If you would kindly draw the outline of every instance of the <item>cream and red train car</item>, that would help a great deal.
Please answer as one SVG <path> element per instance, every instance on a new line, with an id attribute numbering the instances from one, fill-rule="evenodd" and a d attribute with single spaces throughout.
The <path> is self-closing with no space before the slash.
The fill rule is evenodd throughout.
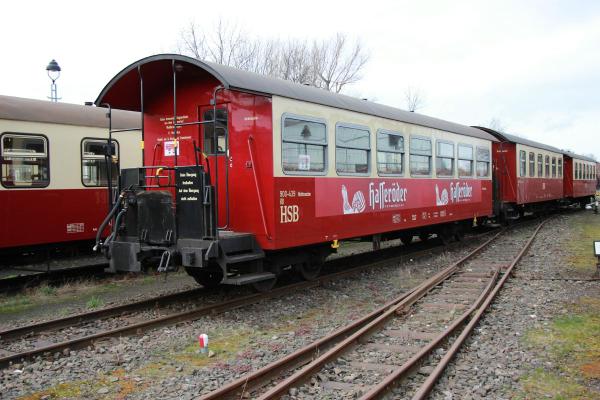
<path id="1" fill-rule="evenodd" d="M 517 136 L 499 132 L 486 128 L 480 127 L 496 137 L 500 141 L 493 144 L 494 184 L 495 199 L 494 206 L 495 214 L 504 220 L 517 218 L 525 212 L 533 212 L 544 211 L 558 207 L 564 202 L 565 192 L 563 181 L 563 177 L 565 173 L 565 163 L 562 151 L 554 147 Z"/>
<path id="2" fill-rule="evenodd" d="M 0 253 L 19 253 L 30 252 L 35 249 L 77 244 L 94 239 L 98 228 L 106 214 L 108 206 L 106 154 L 108 131 L 108 121 L 105 110 L 93 107 L 4 96 L 0 96 Z M 142 154 L 139 150 L 139 133 L 114 133 L 113 182 L 117 185 L 118 167 L 129 168 L 141 165 Z M 138 113 L 126 111 L 113 111 L 115 128 L 133 128 L 140 126 L 140 117 Z"/>
<path id="3" fill-rule="evenodd" d="M 139 60 L 124 69 L 104 87 L 96 102 L 143 113 L 147 169 L 122 170 L 124 195 L 121 210 L 113 213 L 119 220 L 116 235 L 103 245 L 110 250 L 112 270 L 139 270 L 142 261 L 160 256 L 159 270 L 179 261 L 201 284 L 250 284 L 269 286 L 282 269 L 292 266 L 308 279 L 318 274 L 322 260 L 344 239 L 401 237 L 408 241 L 415 235 L 438 234 L 445 238 L 459 234 L 476 219 L 492 215 L 491 151 L 496 138 L 481 130 L 321 90 L 178 55 L 158 55 Z"/>
<path id="4" fill-rule="evenodd" d="M 570 152 L 564 152 L 565 165 L 564 180 L 564 195 L 567 200 L 573 203 L 578 203 L 583 207 L 593 201 L 596 193 L 597 177 L 597 162 L 592 158 L 575 154 Z"/>

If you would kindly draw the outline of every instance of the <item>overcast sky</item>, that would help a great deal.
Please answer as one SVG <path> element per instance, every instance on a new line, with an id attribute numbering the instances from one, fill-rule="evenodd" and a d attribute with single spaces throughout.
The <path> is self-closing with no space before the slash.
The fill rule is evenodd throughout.
<path id="1" fill-rule="evenodd" d="M 53 57 L 64 70 L 57 83 L 62 101 L 77 103 L 95 99 L 105 84 L 123 68 L 136 60 L 152 54 L 176 51 L 181 29 L 192 21 L 210 28 L 219 18 L 238 24 L 251 34 L 265 38 L 328 38 L 339 32 L 361 40 L 371 55 L 363 80 L 347 89 L 345 93 L 373 99 L 387 105 L 406 108 L 404 93 L 407 87 L 417 88 L 425 97 L 423 114 L 469 125 L 485 125 L 495 118 L 510 132 L 562 148 L 600 156 L 600 1 L 506 1 L 310 1 L 170 1 L 36 2 L 22 1 L 3 3 L 0 30 L 2 56 L 0 66 L 0 94 L 43 99 L 49 95 L 49 81 L 44 68 Z"/>

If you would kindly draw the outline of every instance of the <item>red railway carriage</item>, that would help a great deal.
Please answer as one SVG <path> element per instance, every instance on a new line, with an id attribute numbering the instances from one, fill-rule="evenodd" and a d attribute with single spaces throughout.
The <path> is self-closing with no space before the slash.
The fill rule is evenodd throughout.
<path id="1" fill-rule="evenodd" d="M 91 241 L 95 238 L 100 223 L 106 214 L 108 205 L 106 148 L 108 135 L 108 121 L 105 111 L 94 107 L 27 99 L 0 95 L 0 253 L 17 253 L 30 252 L 42 246 L 47 248 Z M 139 134 L 114 134 L 113 179 L 115 186 L 118 166 L 129 168 L 141 165 L 141 154 L 138 143 Z M 115 128 L 139 128 L 140 114 L 128 111 L 114 111 Z"/>
<path id="2" fill-rule="evenodd" d="M 164 270 L 175 258 L 202 284 L 226 283 L 230 284 L 259 283 L 271 284 L 280 271 L 291 264 L 307 279 L 318 274 L 322 260 L 336 247 L 339 240 L 358 237 L 411 239 L 413 235 L 436 233 L 447 238 L 475 220 L 492 215 L 491 149 L 495 138 L 484 131 L 281 80 L 266 77 L 178 55 L 157 55 L 135 62 L 119 73 L 102 91 L 95 104 L 109 103 L 114 107 L 142 112 L 144 117 L 145 158 L 148 168 L 122 171 L 124 186 L 122 208 L 112 214 L 122 216 L 114 236 L 103 246 L 110 250 L 112 270 L 139 270 L 142 261 L 160 257 L 159 270 Z"/>
<path id="3" fill-rule="evenodd" d="M 496 192 L 494 208 L 497 215 L 505 219 L 516 218 L 526 212 L 533 212 L 558 206 L 564 198 L 563 180 L 564 168 L 563 152 L 557 148 L 516 136 L 491 130 L 487 128 L 480 128 L 494 135 L 500 141 L 493 144 L 493 153 L 495 192 Z"/>
<path id="4" fill-rule="evenodd" d="M 564 185 L 564 192 L 565 198 L 571 202 L 579 203 L 583 206 L 593 201 L 596 192 L 597 174 L 597 163 L 593 158 L 582 156 L 569 152 L 564 152 L 565 162 Z"/>

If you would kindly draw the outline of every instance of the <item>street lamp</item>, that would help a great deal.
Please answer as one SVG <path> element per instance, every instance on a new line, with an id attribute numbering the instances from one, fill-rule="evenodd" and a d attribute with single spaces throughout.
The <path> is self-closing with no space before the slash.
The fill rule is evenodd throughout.
<path id="1" fill-rule="evenodd" d="M 51 87 L 51 94 L 49 98 L 53 102 L 57 102 L 59 98 L 57 96 L 57 89 L 55 81 L 60 77 L 61 68 L 53 58 L 46 68 L 47 73 L 52 82 Z"/>

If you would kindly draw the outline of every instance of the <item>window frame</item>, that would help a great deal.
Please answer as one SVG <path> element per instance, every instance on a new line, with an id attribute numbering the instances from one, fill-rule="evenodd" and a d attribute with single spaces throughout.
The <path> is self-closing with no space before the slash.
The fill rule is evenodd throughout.
<path id="1" fill-rule="evenodd" d="M 492 158 L 492 151 L 487 147 L 480 146 L 476 146 L 475 151 L 475 178 L 490 178 L 491 176 Z M 480 162 L 484 162 L 488 164 L 488 174 L 485 176 L 479 176 L 477 173 L 477 164 Z M 489 160 L 479 160 L 478 155 L 478 150 L 480 149 L 485 150 L 488 154 Z"/>
<path id="2" fill-rule="evenodd" d="M 544 159 L 543 154 L 539 153 L 537 153 L 537 177 L 539 178 L 543 178 L 544 168 L 544 162 L 543 164 Z"/>
<path id="3" fill-rule="evenodd" d="M 39 189 L 46 188 L 50 185 L 51 181 L 50 149 L 50 141 L 47 135 L 40 133 L 25 133 L 9 131 L 5 131 L 0 133 L 0 168 L 2 167 L 4 158 L 4 147 L 3 138 L 7 135 L 11 136 L 30 137 L 35 137 L 44 139 L 45 143 L 45 154 L 44 154 L 47 159 L 47 166 L 48 179 L 45 184 L 41 185 L 21 186 L 6 186 L 3 180 L 0 177 L 0 184 L 5 188 L 9 190 L 18 189 Z M 25 158 L 27 157 L 21 155 L 17 155 L 17 157 L 21 157 Z"/>
<path id="4" fill-rule="evenodd" d="M 555 156 L 554 155 L 551 159 L 551 177 L 553 178 L 557 178 L 557 157 Z"/>
<path id="5" fill-rule="evenodd" d="M 545 155 L 544 160 L 544 177 L 546 178 L 550 178 L 550 155 Z"/>
<path id="6" fill-rule="evenodd" d="M 421 178 L 429 178 L 433 177 L 433 162 L 434 154 L 433 143 L 433 138 L 428 136 L 422 135 L 414 135 L 410 134 L 409 137 L 409 150 L 408 155 L 409 153 L 408 165 L 409 173 L 410 177 Z M 429 141 L 431 145 L 431 154 L 429 155 L 417 153 L 414 153 L 414 155 L 421 156 L 429 156 L 429 174 L 413 174 L 411 167 L 411 159 L 410 159 L 413 154 L 411 150 L 411 143 L 412 138 Z"/>
<path id="7" fill-rule="evenodd" d="M 525 150 L 519 150 L 518 163 L 518 165 L 519 177 L 523 178 L 527 177 L 527 166 L 528 158 L 527 151 Z"/>
<path id="8" fill-rule="evenodd" d="M 457 157 L 457 177 L 460 178 L 472 178 L 476 175 L 475 168 L 476 158 L 475 149 L 473 145 L 474 144 L 460 143 L 461 142 L 457 143 L 456 151 Z M 470 161 L 471 161 L 471 175 L 461 175 L 460 172 L 459 163 L 461 160 Z M 472 157 L 470 160 L 468 159 L 460 158 L 460 154 L 459 147 L 462 147 L 460 146 L 466 147 L 470 147 L 472 151 Z"/>
<path id="9" fill-rule="evenodd" d="M 372 169 L 371 160 L 372 156 L 371 135 L 371 131 L 368 126 L 350 123 L 342 122 L 336 122 L 335 129 L 335 171 L 338 176 L 367 176 L 371 175 Z M 367 151 L 367 172 L 339 172 L 337 169 L 337 151 L 338 147 L 340 148 Z M 368 149 L 361 148 L 357 147 L 350 147 L 338 146 L 337 142 L 338 128 L 342 127 L 366 131 L 368 133 L 369 145 Z"/>
<path id="10" fill-rule="evenodd" d="M 280 138 L 280 166 L 284 175 L 298 175 L 303 176 L 307 175 L 312 176 L 324 176 L 328 174 L 329 166 L 329 127 L 326 119 L 317 117 L 312 117 L 289 113 L 283 113 L 281 117 Z M 322 172 L 300 171 L 286 171 L 284 168 L 283 145 L 284 142 L 307 144 L 311 144 L 324 147 L 324 168 Z M 325 124 L 325 138 L 324 145 L 316 142 L 289 140 L 284 140 L 284 133 L 285 119 L 288 118 L 300 121 L 302 121 Z"/>
<path id="11" fill-rule="evenodd" d="M 447 179 L 454 179 L 456 174 L 456 160 L 457 156 L 455 143 L 453 141 L 440 139 L 439 140 L 435 139 L 435 161 L 436 159 L 435 166 L 435 176 L 440 178 Z M 438 147 L 438 143 L 451 145 L 453 150 L 453 157 L 451 158 L 452 162 L 452 175 L 441 175 L 438 173 L 437 162 L 437 158 L 447 159 L 450 157 L 442 157 L 438 156 L 439 149 Z"/>
<path id="12" fill-rule="evenodd" d="M 563 161 L 562 157 L 559 157 L 557 161 L 557 168 L 558 176 L 559 178 L 563 178 Z"/>
<path id="13" fill-rule="evenodd" d="M 379 176 L 405 176 L 406 170 L 405 166 L 406 164 L 406 135 L 396 131 L 381 128 L 376 130 L 375 145 L 375 159 L 377 174 Z M 379 164 L 378 155 L 380 151 L 378 145 L 379 143 L 379 133 L 389 135 L 398 136 L 402 137 L 403 141 L 403 151 L 381 151 L 383 153 L 387 153 L 402 154 L 401 159 L 402 159 L 401 166 L 401 173 L 387 173 L 379 171 Z"/>
<path id="14" fill-rule="evenodd" d="M 226 115 L 225 134 L 224 136 L 225 140 L 225 149 L 221 151 L 218 150 L 218 141 L 219 135 L 217 135 L 217 143 L 212 144 L 215 145 L 216 151 L 213 153 L 211 148 L 210 151 L 207 151 L 206 146 L 206 134 L 205 130 L 208 124 L 205 123 L 200 125 L 201 136 L 202 142 L 202 149 L 207 156 L 229 156 L 229 119 L 230 113 L 229 108 L 226 104 L 222 106 L 217 106 L 216 110 L 212 107 L 203 109 L 201 112 L 202 122 L 207 121 L 211 121 L 204 118 L 207 112 L 213 112 L 213 109 L 217 113 L 220 111 L 225 111 Z M 212 119 L 218 121 L 214 115 Z M 214 127 L 218 124 L 214 124 L 213 127 Z M 211 139 L 214 139 L 214 135 Z"/>
<path id="15" fill-rule="evenodd" d="M 89 137 L 83 137 L 80 142 L 80 178 L 81 182 L 84 187 L 95 188 L 107 188 L 109 185 L 85 185 L 83 178 L 83 173 L 84 147 L 83 145 L 86 140 L 90 140 L 107 143 L 108 138 Z M 112 138 L 112 142 L 116 143 L 117 157 L 117 169 L 119 175 L 120 173 L 120 164 L 121 160 L 120 155 L 120 144 L 116 138 Z M 103 156 L 102 157 L 96 156 L 97 159 L 105 160 L 107 158 Z M 117 179 L 116 186 L 119 186 L 118 174 Z M 112 184 L 113 188 L 115 187 L 115 184 Z M 89 159 L 95 159 L 94 157 Z"/>
<path id="16" fill-rule="evenodd" d="M 535 153 L 531 151 L 529 152 L 528 153 L 528 167 L 529 165 L 528 177 L 535 177 Z"/>

